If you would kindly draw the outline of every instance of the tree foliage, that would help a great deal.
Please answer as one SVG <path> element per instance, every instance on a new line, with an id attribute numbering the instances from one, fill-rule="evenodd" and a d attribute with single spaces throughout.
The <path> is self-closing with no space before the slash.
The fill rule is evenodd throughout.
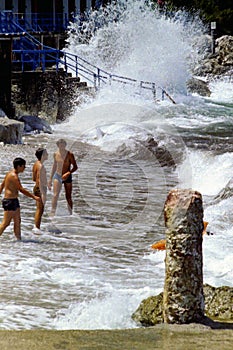
<path id="1" fill-rule="evenodd" d="M 203 21 L 205 23 L 216 22 L 217 26 L 217 36 L 224 35 L 233 35 L 233 4 L 232 0 L 164 0 L 165 8 L 171 10 L 184 9 L 192 13 L 198 13 Z M 153 1 L 157 2 L 156 0 Z"/>

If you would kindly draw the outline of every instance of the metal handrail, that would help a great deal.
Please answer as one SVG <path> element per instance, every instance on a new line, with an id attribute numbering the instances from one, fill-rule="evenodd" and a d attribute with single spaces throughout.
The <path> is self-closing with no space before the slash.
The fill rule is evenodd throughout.
<path id="1" fill-rule="evenodd" d="M 70 72 L 74 73 L 75 77 L 81 77 L 93 85 L 96 90 L 100 88 L 102 84 L 108 84 L 110 85 L 115 82 L 127 85 L 135 85 L 141 89 L 151 90 L 153 94 L 154 99 L 156 99 L 157 90 L 160 90 L 162 101 L 164 96 L 168 97 L 172 103 L 176 103 L 167 92 L 162 88 L 157 86 L 154 82 L 144 81 L 139 81 L 135 79 L 110 73 L 92 64 L 81 57 L 67 52 L 58 50 L 44 45 L 32 35 L 25 31 L 23 34 L 24 39 L 34 45 L 34 49 L 30 50 L 22 50 L 13 49 L 13 57 L 12 64 L 21 64 L 21 70 L 35 70 L 39 68 L 45 71 L 47 67 L 51 67 L 51 65 L 55 65 L 57 70 L 61 67 L 63 67 L 66 73 Z M 24 29 L 16 23 L 17 30 L 21 31 Z"/>
<path id="2" fill-rule="evenodd" d="M 63 51 L 64 57 L 60 59 L 61 63 L 65 65 L 65 70 L 68 71 L 68 67 L 72 72 L 74 72 L 76 77 L 80 76 L 85 79 L 93 83 L 94 87 L 98 90 L 100 88 L 102 83 L 111 85 L 113 81 L 121 84 L 138 86 L 140 89 L 151 90 L 153 94 L 154 99 L 156 99 L 156 91 L 160 89 L 162 101 L 165 95 L 174 105 L 176 103 L 168 93 L 162 87 L 156 86 L 155 82 L 145 81 L 139 81 L 135 79 L 114 74 L 108 72 L 92 64 L 81 57 L 67 52 Z M 92 76 L 93 80 L 90 79 L 90 76 Z"/>
<path id="3" fill-rule="evenodd" d="M 165 95 L 171 102 L 175 104 L 175 102 L 169 94 L 163 88 L 159 87 L 153 82 L 134 79 L 110 73 L 94 65 L 77 55 L 51 48 L 43 45 L 43 49 L 38 49 L 38 43 L 36 40 L 36 49 L 32 50 L 13 50 L 13 59 L 12 63 L 17 66 L 23 71 L 31 70 L 34 71 L 39 68 L 43 71 L 50 67 L 55 65 L 56 70 L 62 67 L 66 73 L 71 72 L 76 77 L 80 77 L 91 84 L 96 90 L 100 89 L 103 85 L 109 84 L 110 85 L 115 82 L 120 84 L 137 86 L 141 89 L 153 91 L 152 92 L 154 99 L 156 99 L 158 89 L 161 93 L 161 98 L 163 101 Z"/>

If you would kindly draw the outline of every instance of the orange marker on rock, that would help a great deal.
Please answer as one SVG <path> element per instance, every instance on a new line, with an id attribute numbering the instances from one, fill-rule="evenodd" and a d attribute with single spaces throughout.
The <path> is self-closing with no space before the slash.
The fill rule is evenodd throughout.
<path id="1" fill-rule="evenodd" d="M 163 239 L 159 241 L 154 243 L 154 244 L 151 245 L 151 248 L 157 250 L 165 250 L 166 248 L 166 241 L 167 240 Z M 204 228 L 202 233 L 203 235 L 207 233 L 206 230 L 208 223 L 209 222 L 203 221 Z"/>

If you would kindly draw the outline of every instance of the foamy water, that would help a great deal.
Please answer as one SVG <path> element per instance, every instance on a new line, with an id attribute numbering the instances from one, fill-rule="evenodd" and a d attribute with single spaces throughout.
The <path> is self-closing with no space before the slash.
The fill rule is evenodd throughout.
<path id="1" fill-rule="evenodd" d="M 226 81 L 211 83 L 213 93 L 209 99 L 186 95 L 185 82 L 190 73 L 189 69 L 200 57 L 195 50 L 196 37 L 204 31 L 198 20 L 189 25 L 186 14 L 178 13 L 172 21 L 143 7 L 143 1 L 128 1 L 128 6 L 122 14 L 119 9 L 109 8 L 109 18 L 93 37 L 89 45 L 78 43 L 74 33 L 69 38 L 69 50 L 80 55 L 102 68 L 135 78 L 156 81 L 171 92 L 177 102 L 176 106 L 166 99 L 155 104 L 151 96 L 117 86 L 107 87 L 99 92 L 95 99 L 89 99 L 64 123 L 53 126 L 54 135 L 35 135 L 25 137 L 24 146 L 1 146 L 1 177 L 11 167 L 12 159 L 17 155 L 27 159 L 27 167 L 21 179 L 25 188 L 32 189 L 31 168 L 35 158 L 34 153 L 39 144 L 48 148 L 49 158 L 46 164 L 49 174 L 52 164 L 52 156 L 57 138 L 64 137 L 77 159 L 79 169 L 73 178 L 74 213 L 69 217 L 63 191 L 59 203 L 58 214 L 53 221 L 50 217 L 51 193 L 48 193 L 48 201 L 42 225 L 43 235 L 37 237 L 31 233 L 35 208 L 34 203 L 24 196 L 20 197 L 22 212 L 22 242 L 16 242 L 12 233 L 12 227 L 8 228 L 1 238 L 1 268 L 0 329 L 107 329 L 137 327 L 130 317 L 143 299 L 163 291 L 165 252 L 151 251 L 151 244 L 164 237 L 163 206 L 169 190 L 175 187 L 190 188 L 200 191 L 203 195 L 204 219 L 209 222 L 208 229 L 215 234 L 203 238 L 204 282 L 214 286 L 233 285 L 232 261 L 233 257 L 232 236 L 232 195 L 227 198 L 218 197 L 219 192 L 225 189 L 232 176 L 233 157 L 232 140 L 232 86 Z M 147 147 L 147 140 L 153 137 L 172 158 L 176 166 L 162 166 L 154 152 Z M 63 232 L 59 235 L 48 231 L 51 224 Z M 117 12 L 118 21 L 112 21 Z"/>

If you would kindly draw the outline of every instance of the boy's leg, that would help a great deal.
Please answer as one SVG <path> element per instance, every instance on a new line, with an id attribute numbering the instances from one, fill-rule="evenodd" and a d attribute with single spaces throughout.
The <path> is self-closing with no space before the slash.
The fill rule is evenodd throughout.
<path id="1" fill-rule="evenodd" d="M 40 200 L 40 201 L 36 203 L 36 207 L 35 220 L 35 226 L 39 229 L 40 229 L 41 221 L 44 210 L 44 206 L 42 200 Z"/>
<path id="2" fill-rule="evenodd" d="M 72 182 L 70 183 L 64 183 L 65 191 L 66 198 L 68 206 L 68 209 L 71 216 L 72 214 L 73 205 L 72 196 Z"/>
<path id="3" fill-rule="evenodd" d="M 18 239 L 16 240 L 21 240 L 21 221 L 20 208 L 17 208 L 14 212 L 13 221 L 14 219 L 14 231 L 15 237 Z"/>
<path id="4" fill-rule="evenodd" d="M 51 214 L 54 215 L 55 215 L 56 210 L 57 206 L 57 203 L 60 192 L 61 191 L 62 183 L 56 179 L 54 179 L 53 184 L 53 190 L 52 207 Z"/>
<path id="5" fill-rule="evenodd" d="M 15 212 L 13 211 L 4 211 L 4 215 L 2 223 L 0 225 L 0 235 L 2 235 L 3 231 L 8 227 L 12 219 Z"/>

